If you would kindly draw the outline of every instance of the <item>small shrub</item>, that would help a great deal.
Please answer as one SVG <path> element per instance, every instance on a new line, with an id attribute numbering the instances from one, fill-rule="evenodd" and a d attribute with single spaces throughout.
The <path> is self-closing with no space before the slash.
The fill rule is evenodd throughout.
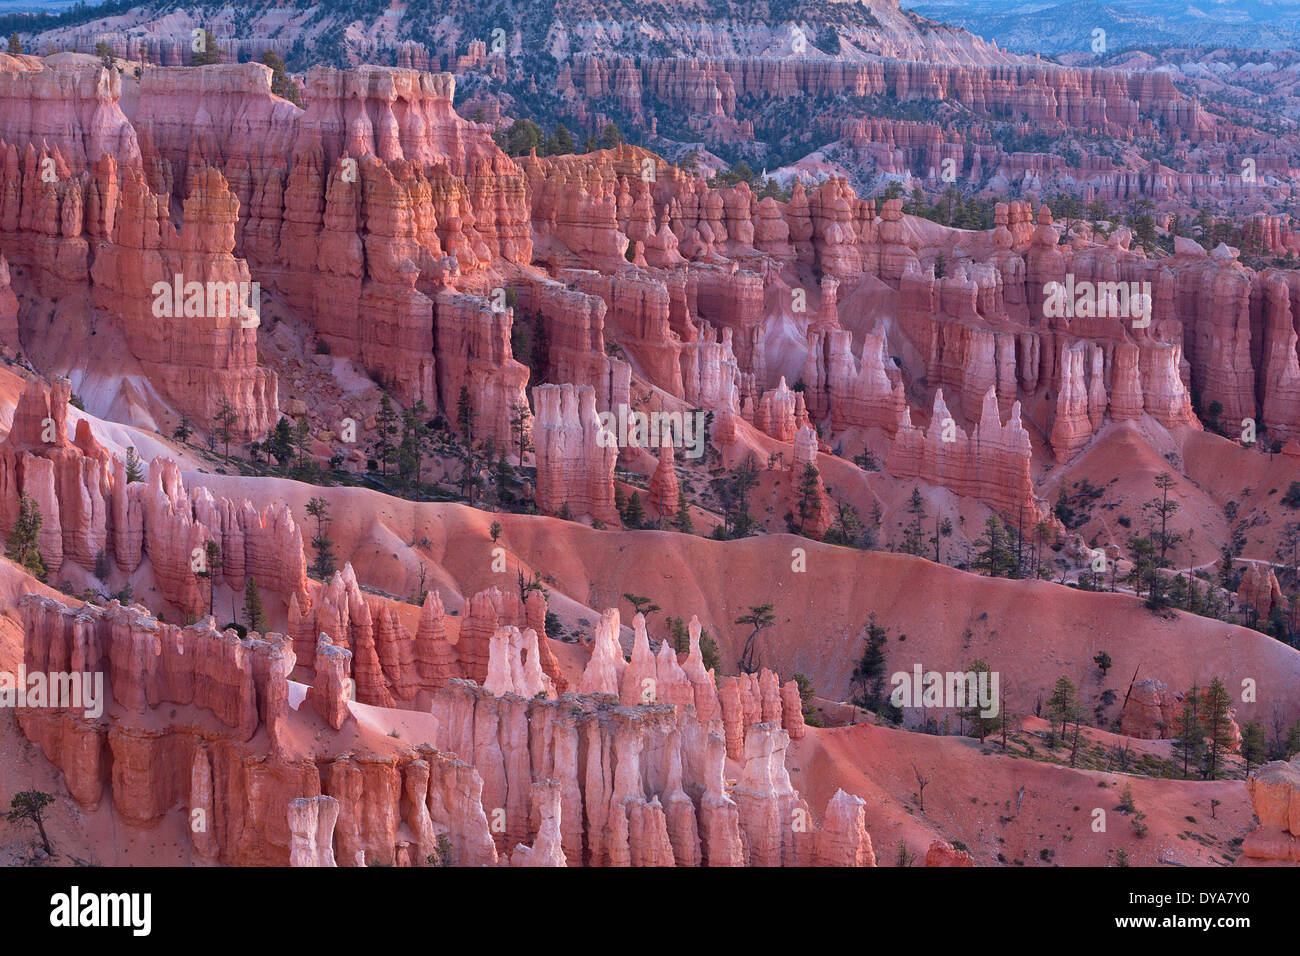
<path id="1" fill-rule="evenodd" d="M 1300 481 L 1294 481 L 1290 483 L 1288 490 L 1281 500 L 1282 504 L 1291 509 L 1300 509 Z"/>

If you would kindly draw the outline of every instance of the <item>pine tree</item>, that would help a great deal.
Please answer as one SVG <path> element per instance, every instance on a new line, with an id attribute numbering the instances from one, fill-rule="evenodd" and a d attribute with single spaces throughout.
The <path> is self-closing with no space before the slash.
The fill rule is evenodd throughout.
<path id="1" fill-rule="evenodd" d="M 999 517 L 995 515 L 987 519 L 985 525 L 985 535 L 975 541 L 976 550 L 972 565 L 975 570 L 983 572 L 992 577 L 1012 577 L 1015 563 L 1015 558 L 1005 526 Z"/>
<path id="2" fill-rule="evenodd" d="M 249 577 L 246 582 L 245 593 L 245 614 L 248 630 L 260 633 L 265 633 L 266 619 L 255 578 Z"/>
<path id="3" fill-rule="evenodd" d="M 144 479 L 143 465 L 142 460 L 134 446 L 128 446 L 126 454 L 126 459 L 125 463 L 127 484 L 131 483 L 142 482 Z"/>
<path id="4" fill-rule="evenodd" d="M 1112 666 L 1112 660 L 1109 654 L 1105 651 L 1101 651 L 1092 658 L 1093 662 L 1098 668 L 1100 672 L 1102 681 L 1104 680 L 1107 672 Z"/>
<path id="5" fill-rule="evenodd" d="M 15 56 L 24 54 L 23 47 L 21 41 L 16 33 L 11 33 L 8 42 L 8 53 Z"/>
<path id="6" fill-rule="evenodd" d="M 914 486 L 907 508 L 908 512 L 912 517 L 904 533 L 903 542 L 900 549 L 903 553 L 919 556 L 925 556 L 926 549 L 925 544 L 923 523 L 926 517 L 924 502 L 918 487 Z"/>
<path id="7" fill-rule="evenodd" d="M 261 62 L 272 70 L 272 93 L 289 101 L 302 108 L 303 104 L 300 90 L 297 83 L 288 75 L 284 62 L 274 50 L 268 50 L 261 56 Z"/>
<path id="8" fill-rule="evenodd" d="M 1179 501 L 1169 499 L 1169 491 L 1174 487 L 1175 481 L 1168 472 L 1162 472 L 1154 478 L 1155 487 L 1161 492 L 1161 496 L 1150 500 L 1142 507 L 1149 515 L 1151 526 L 1151 537 L 1159 552 L 1160 567 L 1168 567 L 1167 555 L 1169 550 L 1182 540 L 1182 535 L 1169 531 L 1168 522 L 1179 509 Z"/>
<path id="9" fill-rule="evenodd" d="M 294 455 L 294 429 L 288 417 L 281 417 L 277 422 L 263 445 L 264 449 L 276 462 L 283 469 Z"/>
<path id="10" fill-rule="evenodd" d="M 822 511 L 822 505 L 820 492 L 820 475 L 817 469 L 812 463 L 807 463 L 800 477 L 798 489 L 799 534 L 804 534 L 809 520 L 819 518 Z"/>
<path id="11" fill-rule="evenodd" d="M 526 404 L 513 406 L 510 421 L 510 425 L 515 444 L 518 449 L 518 461 L 519 467 L 523 468 L 525 453 L 533 447 L 529 434 L 529 427 L 532 417 L 532 413 Z"/>
<path id="12" fill-rule="evenodd" d="M 1204 778 L 1208 780 L 1216 780 L 1222 772 L 1229 745 L 1231 719 L 1229 713 L 1231 701 L 1221 678 L 1215 677 L 1205 695 L 1203 704 L 1207 744 L 1204 757 Z"/>
<path id="13" fill-rule="evenodd" d="M 626 600 L 632 605 L 634 614 L 640 614 L 648 619 L 650 615 L 656 611 L 660 610 L 659 606 L 651 602 L 650 598 L 633 594 L 629 592 L 625 592 L 622 596 Z"/>
<path id="14" fill-rule="evenodd" d="M 218 64 L 221 60 L 223 52 L 218 45 L 216 39 L 210 31 L 204 28 L 200 51 L 193 51 L 192 64 L 198 66 Z"/>
<path id="15" fill-rule="evenodd" d="M 457 425 L 466 442 L 473 442 L 473 424 L 476 416 L 473 410 L 472 399 L 467 385 L 462 385 L 459 393 L 457 405 Z"/>
<path id="16" fill-rule="evenodd" d="M 1248 775 L 1253 765 L 1258 766 L 1266 759 L 1267 751 L 1266 735 L 1263 726 L 1255 721 L 1251 721 L 1242 728 L 1240 751 L 1245 763 L 1245 771 Z"/>
<path id="17" fill-rule="evenodd" d="M 398 416 L 388 395 L 384 394 L 381 398 L 379 411 L 376 416 L 375 436 L 371 449 L 380 467 L 381 475 L 386 475 L 386 469 L 395 459 L 396 450 L 393 441 L 398 432 Z"/>
<path id="18" fill-rule="evenodd" d="M 1075 684 L 1067 677 L 1063 675 L 1057 679 L 1048 702 L 1048 709 L 1050 728 L 1048 747 L 1054 749 L 1057 745 L 1058 725 L 1062 736 L 1068 723 L 1079 720 L 1079 708 Z"/>
<path id="19" fill-rule="evenodd" d="M 1285 741 L 1282 744 L 1282 756 L 1287 759 L 1300 753 L 1300 719 L 1289 727 Z"/>
<path id="20" fill-rule="evenodd" d="M 1154 603 L 1158 600 L 1159 578 L 1159 563 L 1155 545 L 1149 537 L 1134 536 L 1128 541 L 1132 568 L 1126 580 L 1133 585 L 1136 595 L 1141 596 L 1144 584 L 1148 590 L 1148 602 Z"/>
<path id="21" fill-rule="evenodd" d="M 515 479 L 515 472 L 507 457 L 507 450 L 503 445 L 499 450 L 495 468 L 496 489 L 498 506 L 507 509 L 513 504 L 513 495 L 511 490 Z"/>
<path id="22" fill-rule="evenodd" d="M 228 464 L 229 456 L 229 445 L 234 432 L 233 430 L 238 421 L 238 414 L 225 396 L 220 399 L 216 420 L 217 425 L 216 436 L 223 443 L 224 455 L 224 462 Z"/>
<path id="23" fill-rule="evenodd" d="M 635 490 L 628 499 L 623 519 L 626 526 L 631 529 L 639 529 L 643 527 L 645 520 L 644 506 L 639 493 Z"/>
<path id="24" fill-rule="evenodd" d="M 330 522 L 328 511 L 328 504 L 322 497 L 312 497 L 306 507 L 307 513 L 316 519 L 316 533 L 313 537 L 311 543 L 316 552 L 316 558 L 310 569 L 313 576 L 321 580 L 326 580 L 332 576 L 336 569 L 336 561 L 333 551 L 333 544 L 327 533 L 327 527 Z"/>
<path id="25" fill-rule="evenodd" d="M 1205 728 L 1201 721 L 1201 703 L 1199 687 L 1194 683 L 1185 696 L 1182 709 L 1177 722 L 1177 734 L 1173 743 L 1174 755 L 1181 755 L 1182 759 L 1184 779 L 1189 777 L 1191 767 L 1199 767 L 1205 751 Z"/>
<path id="26" fill-rule="evenodd" d="M 206 563 L 203 571 L 196 572 L 196 576 L 206 578 L 208 582 L 209 598 L 209 616 L 214 615 L 214 596 L 216 580 L 216 574 L 223 564 L 222 552 L 219 543 L 210 538 L 204 545 Z"/>
<path id="27" fill-rule="evenodd" d="M 575 145 L 572 136 L 563 123 L 558 123 L 554 134 L 555 148 L 554 152 L 558 155 L 572 154 L 575 150 Z"/>
<path id="28" fill-rule="evenodd" d="M 427 410 L 422 400 L 417 402 L 403 415 L 402 434 L 397 449 L 397 459 L 399 475 L 403 481 L 413 486 L 415 498 L 419 500 L 421 489 L 421 477 L 424 454 L 427 449 L 429 433 L 425 417 Z"/>
<path id="29" fill-rule="evenodd" d="M 174 431 L 172 437 L 183 443 L 187 443 L 193 434 L 193 428 L 186 415 L 182 415 L 180 422 Z"/>
<path id="30" fill-rule="evenodd" d="M 33 790 L 18 792 L 11 800 L 10 809 L 7 815 L 7 821 L 11 823 L 29 821 L 37 828 L 47 857 L 53 856 L 53 850 L 44 825 L 44 812 L 47 807 L 55 802 L 55 797 L 49 793 Z"/>
<path id="31" fill-rule="evenodd" d="M 985 716 L 979 702 L 975 701 L 967 708 L 958 711 L 958 717 L 970 723 L 970 735 L 978 737 L 982 745 L 988 735 L 996 730 L 999 724 L 999 719 L 996 713 L 992 716 Z M 983 674 L 991 674 L 991 667 L 982 659 L 977 659 L 968 666 L 967 673 L 975 673 L 977 682 L 975 687 L 979 686 L 979 677 Z M 991 678 L 987 685 L 991 687 Z"/>
<path id="32" fill-rule="evenodd" d="M 736 511 L 731 531 L 735 537 L 747 536 L 753 524 L 753 518 L 748 509 L 748 494 L 758 483 L 758 468 L 751 453 L 735 466 L 731 481 L 736 503 Z"/>
<path id="33" fill-rule="evenodd" d="M 691 517 L 689 504 L 684 488 L 679 486 L 677 511 L 671 522 L 673 528 L 680 532 L 689 534 L 694 532 L 693 521 Z"/>
<path id="34" fill-rule="evenodd" d="M 38 541 L 43 519 L 36 501 L 28 495 L 23 495 L 20 500 L 19 513 L 7 537 L 6 546 L 7 556 L 41 581 L 45 581 L 47 569 L 39 552 Z"/>
<path id="35" fill-rule="evenodd" d="M 875 613 L 871 613 L 867 627 L 867 643 L 861 658 L 855 666 L 850 683 L 859 690 L 854 701 L 870 711 L 877 712 L 881 709 L 884 695 L 883 690 L 886 676 L 884 648 L 888 638 L 886 629 L 878 624 Z"/>

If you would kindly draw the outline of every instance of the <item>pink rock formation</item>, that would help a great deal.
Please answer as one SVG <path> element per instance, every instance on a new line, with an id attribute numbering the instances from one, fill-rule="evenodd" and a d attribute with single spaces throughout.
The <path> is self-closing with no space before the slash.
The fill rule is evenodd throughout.
<path id="1" fill-rule="evenodd" d="M 833 507 L 816 466 L 818 443 L 816 430 L 807 425 L 799 429 L 794 445 L 793 461 L 790 476 L 789 503 L 793 522 L 799 532 L 809 537 L 820 539 L 832 525 Z"/>
<path id="2" fill-rule="evenodd" d="M 260 843 L 233 843 L 227 829 L 218 829 L 217 858 L 234 862 L 280 859 L 298 865 L 329 865 L 331 828 L 341 864 L 422 862 L 441 850 L 437 834 L 448 835 L 456 865 L 491 865 L 499 860 L 488 815 L 504 811 L 505 831 L 531 851 L 514 853 L 515 864 L 678 865 L 779 862 L 865 863 L 870 849 L 858 812 L 843 812 L 847 795 L 837 795 L 819 832 L 791 787 L 783 767 L 785 733 L 768 725 L 751 724 L 752 747 L 740 807 L 722 789 L 722 739 L 696 722 L 691 705 L 680 716 L 674 707 L 563 706 L 547 701 L 493 696 L 488 690 L 454 680 L 431 697 L 439 745 L 469 756 L 477 769 L 424 745 L 414 754 L 321 756 L 317 767 L 268 764 L 267 797 L 283 798 L 290 811 L 277 824 L 255 803 L 238 808 L 258 821 Z M 139 611 L 73 612 L 34 596 L 24 604 L 34 664 L 51 660 L 85 644 L 85 624 L 123 613 L 141 625 L 149 619 Z M 165 813 L 168 803 L 139 801 L 167 779 L 165 762 L 145 776 L 113 773 L 115 803 L 128 807 L 144 827 Z M 67 773 L 74 794 L 88 795 L 86 773 L 100 780 L 92 765 L 81 764 L 48 732 L 61 723 L 35 710 L 20 719 Z M 330 670 L 321 666 L 308 699 L 317 710 L 346 709 L 342 664 Z M 205 763 L 209 778 L 195 772 L 190 802 L 207 807 L 210 792 L 226 793 L 229 762 Z M 135 664 L 114 667 L 108 676 L 116 698 L 130 707 L 139 683 Z M 255 701 L 286 699 L 271 688 L 287 681 L 286 669 L 267 671 L 268 684 L 249 697 L 253 728 L 268 715 Z M 160 686 L 141 706 L 187 706 L 187 699 Z M 348 654 L 322 637 L 316 658 L 321 662 Z M 105 630 L 114 651 L 131 629 Z M 771 828 L 773 810 L 786 816 L 789 830 Z M 210 698 L 217 714 L 235 717 L 221 698 Z M 763 677 L 769 707 L 774 706 L 774 677 Z M 716 782 L 698 776 L 705 763 L 711 763 Z M 398 825 L 404 820 L 413 839 L 399 840 Z M 534 795 L 532 801 L 508 797 L 508 791 Z M 281 719 L 299 720 L 287 707 Z M 261 799 L 251 790 L 240 801 Z"/>
<path id="3" fill-rule="evenodd" d="M 1272 761 L 1259 768 L 1246 781 L 1253 811 L 1259 822 L 1257 829 L 1247 836 L 1242 845 L 1243 854 L 1250 859 L 1272 860 L 1300 863 L 1300 760 L 1294 759 L 1289 762 Z"/>
<path id="4" fill-rule="evenodd" d="M 619 521 L 614 501 L 613 474 L 618 454 L 615 434 L 604 429 L 596 412 L 594 391 L 588 386 L 566 385 L 539 385 L 534 391 L 535 419 L 533 433 L 537 464 L 536 500 L 540 509 L 549 515 L 566 511 L 575 517 L 586 515 L 614 525 Z"/>
<path id="5" fill-rule="evenodd" d="M 1004 425 L 1000 419 L 995 388 L 991 387 L 985 395 L 979 423 L 970 437 L 955 422 L 944 403 L 942 390 L 936 392 L 929 428 L 924 431 L 911 425 L 910 410 L 905 409 L 899 431 L 886 459 L 886 472 L 898 478 L 918 478 L 948 488 L 958 494 L 980 499 L 1014 520 L 1023 512 L 1027 520 L 1037 520 L 1046 515 L 1046 507 L 1034 497 L 1030 469 L 1031 452 L 1028 432 L 1022 425 L 1019 401 L 1013 405 L 1009 419 Z"/>
<path id="6" fill-rule="evenodd" d="M 120 204 L 111 241 L 100 248 L 92 267 L 94 305 L 119 317 L 126 334 L 128 347 L 173 406 L 201 423 L 214 423 L 223 397 L 235 412 L 235 439 L 243 441 L 262 437 L 278 417 L 275 374 L 258 366 L 256 346 L 259 313 L 247 264 L 233 255 L 239 204 L 223 176 L 213 168 L 204 169 L 192 178 L 190 194 L 184 204 L 184 230 L 179 234 L 168 219 L 166 201 L 152 193 L 135 167 L 124 167 Z"/>
<path id="7" fill-rule="evenodd" d="M 333 850 L 333 834 L 339 811 L 338 801 L 331 797 L 319 795 L 311 798 L 299 797 L 288 802 L 288 823 L 291 834 L 289 852 L 289 865 L 295 867 L 336 867 Z"/>
<path id="8" fill-rule="evenodd" d="M 883 428 L 892 435 L 896 430 L 905 404 L 904 391 L 900 373 L 886 352 L 885 336 L 881 330 L 866 335 L 859 364 L 851 354 L 852 335 L 846 331 L 830 331 L 825 341 L 827 350 L 825 376 L 832 426 L 835 430 L 853 426 Z M 816 353 L 810 351 L 810 362 Z"/>
<path id="9" fill-rule="evenodd" d="M 1177 695 L 1164 684 L 1153 678 L 1146 678 L 1132 684 L 1121 718 L 1121 732 L 1144 739 L 1167 739 L 1175 735 L 1177 715 L 1181 708 L 1181 703 Z"/>
<path id="10" fill-rule="evenodd" d="M 352 671 L 352 654 L 347 649 L 335 646 L 326 635 L 321 635 L 317 643 L 314 655 L 314 678 L 306 696 L 313 708 L 329 726 L 336 730 L 341 728 L 350 715 L 348 703 L 354 696 L 352 679 L 349 675 Z"/>
<path id="11" fill-rule="evenodd" d="M 456 646 L 448 640 L 445 627 L 445 611 L 440 595 L 436 592 L 429 592 L 422 607 L 419 625 L 415 637 L 415 661 L 422 688 L 436 689 L 446 684 L 449 680 L 463 676 Z"/>
<path id="12" fill-rule="evenodd" d="M 661 448 L 654 474 L 651 480 L 648 496 L 650 505 L 662 520 L 671 518 L 678 513 L 680 489 L 675 469 L 675 457 L 674 446 L 670 443 L 664 443 Z"/>
<path id="13" fill-rule="evenodd" d="M 18 301 L 10 285 L 11 280 L 9 266 L 3 255 L 0 253 L 0 345 L 16 351 L 20 348 L 18 324 L 17 320 L 19 307 Z"/>
<path id="14" fill-rule="evenodd" d="M 932 842 L 927 851 L 925 861 L 925 867 L 974 867 L 974 860 L 968 852 L 957 849 L 947 842 L 937 840 Z"/>
<path id="15" fill-rule="evenodd" d="M 1280 585 L 1272 568 L 1252 563 L 1245 568 L 1237 595 L 1239 607 L 1251 609 L 1258 621 L 1267 621 L 1274 607 L 1282 607 L 1283 595 Z"/>
<path id="16" fill-rule="evenodd" d="M 592 645 L 592 653 L 579 684 L 579 692 L 585 694 L 607 694 L 620 697 L 623 677 L 628 665 L 618 640 L 620 625 L 619 611 L 615 608 L 611 608 L 603 613 L 597 626 Z M 639 691 L 635 699 L 640 702 Z"/>

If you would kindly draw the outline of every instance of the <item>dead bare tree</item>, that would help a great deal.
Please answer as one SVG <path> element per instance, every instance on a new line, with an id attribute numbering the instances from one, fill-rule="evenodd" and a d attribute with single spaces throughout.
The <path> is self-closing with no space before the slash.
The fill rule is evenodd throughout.
<path id="1" fill-rule="evenodd" d="M 924 788 L 931 782 L 930 778 L 924 777 L 913 762 L 912 766 L 918 785 L 918 802 L 920 810 L 924 813 Z"/>

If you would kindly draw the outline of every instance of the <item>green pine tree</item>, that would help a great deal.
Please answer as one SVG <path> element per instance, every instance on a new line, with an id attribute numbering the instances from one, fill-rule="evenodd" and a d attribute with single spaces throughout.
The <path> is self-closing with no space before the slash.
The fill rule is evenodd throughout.
<path id="1" fill-rule="evenodd" d="M 250 577 L 246 581 L 245 594 L 245 614 L 248 630 L 264 634 L 266 627 L 266 619 L 257 584 L 254 578 Z"/>
<path id="2" fill-rule="evenodd" d="M 808 463 L 804 468 L 799 480 L 797 504 L 799 516 L 799 534 L 805 534 L 809 520 L 815 521 L 821 517 L 823 507 L 820 492 L 820 475 L 814 464 Z"/>
<path id="3" fill-rule="evenodd" d="M 958 711 L 958 716 L 963 720 L 969 722 L 969 734 L 978 738 L 982 745 L 987 736 L 997 730 L 1000 720 L 997 714 L 990 716 L 985 716 L 979 702 L 975 702 L 969 707 Z M 982 659 L 977 659 L 971 663 L 967 669 L 967 673 L 975 673 L 977 680 L 977 688 L 980 675 L 992 673 L 989 664 Z M 991 679 L 985 679 L 989 681 L 991 687 Z"/>
<path id="4" fill-rule="evenodd" d="M 1205 694 L 1203 703 L 1206 738 L 1206 746 L 1203 763 L 1204 767 L 1203 775 L 1206 780 L 1216 780 L 1224 772 L 1224 765 L 1230 742 L 1231 722 L 1230 714 L 1231 700 L 1221 679 L 1215 676 Z"/>
<path id="5" fill-rule="evenodd" d="M 1185 696 L 1182 709 L 1177 721 L 1177 734 L 1173 743 L 1173 753 L 1182 759 L 1184 779 L 1189 777 L 1192 768 L 1199 768 L 1205 752 L 1205 728 L 1201 719 L 1201 700 L 1199 687 L 1194 683 Z"/>
<path id="6" fill-rule="evenodd" d="M 691 517 L 689 503 L 684 488 L 679 486 L 677 510 L 670 523 L 674 529 L 680 532 L 689 534 L 694 532 L 693 521 Z"/>
<path id="7" fill-rule="evenodd" d="M 220 400 L 216 420 L 217 426 L 215 430 L 216 437 L 223 443 L 224 462 L 229 463 L 229 445 L 234 433 L 234 428 L 238 421 L 238 414 L 227 398 L 222 396 Z"/>
<path id="8" fill-rule="evenodd" d="M 926 552 L 924 525 L 926 514 L 923 500 L 918 487 L 914 486 L 907 508 L 911 518 L 905 530 L 900 550 L 904 553 L 919 556 L 925 556 Z"/>
<path id="9" fill-rule="evenodd" d="M 887 674 L 884 648 L 888 638 L 886 629 L 877 623 L 876 615 L 872 611 L 867 626 L 867 643 L 862 656 L 855 666 L 851 679 L 851 685 L 857 689 L 853 702 L 873 712 L 880 712 L 885 704 L 884 686 Z"/>
<path id="10" fill-rule="evenodd" d="M 398 432 L 398 416 L 388 395 L 384 394 L 381 398 L 379 411 L 376 415 L 375 437 L 371 445 L 371 450 L 380 467 L 381 475 L 386 475 L 387 467 L 395 461 L 396 450 L 393 440 Z"/>
<path id="11" fill-rule="evenodd" d="M 28 495 L 23 495 L 20 500 L 19 513 L 7 537 L 6 555 L 42 582 L 46 580 L 47 569 L 39 552 L 38 541 L 43 519 L 36 501 Z"/>
<path id="12" fill-rule="evenodd" d="M 328 534 L 327 529 L 330 522 L 328 504 L 322 497 L 312 497 L 306 507 L 307 513 L 316 519 L 316 533 L 310 542 L 316 553 L 316 557 L 310 568 L 312 575 L 321 580 L 328 580 L 336 571 L 336 559 L 333 552 L 333 543 Z"/>
<path id="13" fill-rule="evenodd" d="M 1048 702 L 1048 710 L 1050 730 L 1048 744 L 1049 748 L 1053 749 L 1057 746 L 1058 732 L 1063 735 L 1067 725 L 1072 721 L 1077 722 L 1081 715 L 1075 686 L 1069 678 L 1063 675 L 1057 679 Z"/>
<path id="14" fill-rule="evenodd" d="M 639 492 L 634 491 L 627 501 L 627 505 L 623 516 L 624 524 L 631 529 L 639 529 L 643 527 L 646 517 L 643 503 Z"/>
<path id="15" fill-rule="evenodd" d="M 142 482 L 144 479 L 144 473 L 142 460 L 134 446 L 129 446 L 126 453 L 126 459 L 125 463 L 127 484 L 131 483 Z"/>
<path id="16" fill-rule="evenodd" d="M 198 44 L 200 49 L 192 51 L 192 65 L 200 66 L 218 64 L 222 61 L 223 50 L 218 46 L 216 39 L 210 31 L 205 28 Z"/>
<path id="17" fill-rule="evenodd" d="M 1251 721 L 1242 728 L 1240 751 L 1245 763 L 1245 772 L 1249 775 L 1252 765 L 1257 766 L 1263 763 L 1267 757 L 1267 743 L 1264 727 L 1256 721 Z"/>
<path id="18" fill-rule="evenodd" d="M 1007 529 L 1000 518 L 995 515 L 988 518 L 985 523 L 985 534 L 974 542 L 976 551 L 972 561 L 973 568 L 992 577 L 1014 577 L 1016 558 Z"/>

